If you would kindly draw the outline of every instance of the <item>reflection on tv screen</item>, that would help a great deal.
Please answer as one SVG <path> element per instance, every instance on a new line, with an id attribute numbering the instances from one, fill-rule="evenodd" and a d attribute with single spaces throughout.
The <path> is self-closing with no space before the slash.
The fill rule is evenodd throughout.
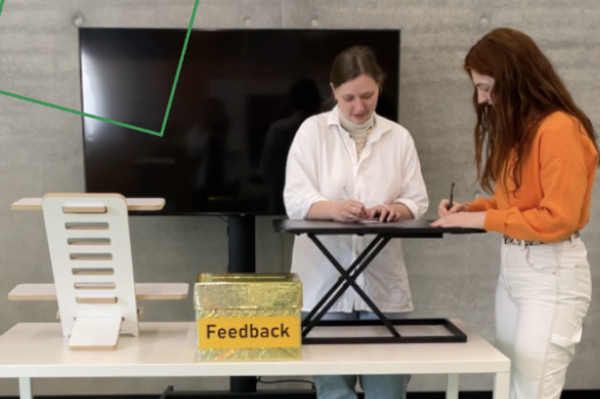
<path id="1" fill-rule="evenodd" d="M 162 214 L 245 214 L 268 215 L 285 214 L 282 195 L 288 149 L 301 123 L 311 115 L 330 110 L 334 106 L 329 81 L 330 68 L 336 54 L 356 44 L 371 46 L 387 76 L 377 110 L 380 115 L 397 121 L 398 105 L 400 32 L 380 30 L 227 30 L 223 31 L 192 31 L 163 136 L 159 137 L 90 118 L 84 118 L 85 181 L 87 192 L 117 192 L 129 197 L 161 197 L 167 199 Z M 161 131 L 187 31 L 176 29 L 124 29 L 82 28 L 80 34 L 82 95 L 84 112 L 157 132 Z"/>

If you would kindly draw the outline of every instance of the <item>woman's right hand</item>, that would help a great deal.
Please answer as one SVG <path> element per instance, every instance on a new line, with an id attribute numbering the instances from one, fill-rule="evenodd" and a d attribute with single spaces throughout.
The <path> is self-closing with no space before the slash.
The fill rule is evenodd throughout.
<path id="1" fill-rule="evenodd" d="M 440 203 L 438 210 L 438 214 L 440 217 L 444 217 L 448 215 L 453 213 L 464 212 L 469 212 L 470 210 L 469 206 L 461 203 L 453 202 L 452 208 L 448 209 L 450 203 L 448 199 L 443 199 Z"/>
<path id="2" fill-rule="evenodd" d="M 340 205 L 339 211 L 336 220 L 343 222 L 357 222 L 367 217 L 366 212 L 365 205 L 358 201 L 352 200 L 348 200 Z"/>

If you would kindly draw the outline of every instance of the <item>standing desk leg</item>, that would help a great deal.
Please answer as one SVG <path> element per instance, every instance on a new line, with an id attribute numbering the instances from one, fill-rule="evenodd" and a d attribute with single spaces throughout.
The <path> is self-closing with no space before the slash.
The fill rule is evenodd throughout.
<path id="1" fill-rule="evenodd" d="M 19 389 L 20 399 L 33 399 L 32 393 L 31 382 L 31 378 L 27 377 L 20 377 L 19 380 Z"/>
<path id="2" fill-rule="evenodd" d="M 335 259 L 331 253 L 314 234 L 308 234 L 308 237 L 312 240 L 322 253 L 338 271 L 345 282 L 322 307 L 313 320 L 309 322 L 302 330 L 302 336 L 306 337 L 312 328 L 323 318 L 326 313 L 348 288 L 352 287 L 355 291 L 373 311 L 377 315 L 379 320 L 385 325 L 394 337 L 400 337 L 400 335 L 391 323 L 387 318 L 369 297 L 357 284 L 355 280 L 387 244 L 391 239 L 391 237 L 383 237 L 379 235 L 374 239 L 372 243 L 377 242 L 377 246 L 373 249 L 371 244 L 367 247 L 371 251 L 363 260 L 360 266 L 356 262 L 349 267 L 354 270 L 356 268 L 355 272 L 350 275 L 349 270 L 345 270 L 339 262 Z M 333 293 L 331 289 L 327 294 Z"/>
<path id="3" fill-rule="evenodd" d="M 448 374 L 447 388 L 446 393 L 446 399 L 458 399 L 459 389 L 459 375 L 457 374 Z"/>
<path id="4" fill-rule="evenodd" d="M 495 376 L 494 390 L 493 399 L 509 399 L 510 383 L 510 372 L 498 372 Z"/>
<path id="5" fill-rule="evenodd" d="M 314 307 L 304 319 L 307 324 L 311 322 L 320 310 L 342 285 L 345 281 L 341 274 L 336 282 Z M 383 238 L 383 237 L 379 235 L 372 240 L 369 244 L 350 266 L 347 270 L 347 273 L 351 274 L 363 263 L 365 258 L 373 251 Z M 318 239 L 315 235 L 309 234 L 308 236 L 315 244 L 320 249 L 323 243 L 317 243 Z"/>

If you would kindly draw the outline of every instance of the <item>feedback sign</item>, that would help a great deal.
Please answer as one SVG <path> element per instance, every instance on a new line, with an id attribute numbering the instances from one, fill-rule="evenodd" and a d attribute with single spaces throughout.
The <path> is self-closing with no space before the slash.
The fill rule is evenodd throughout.
<path id="1" fill-rule="evenodd" d="M 198 333 L 201 346 L 205 349 L 222 349 L 273 348 L 298 347 L 300 343 L 300 319 L 296 317 L 253 317 L 249 318 L 202 318 L 198 320 Z"/>

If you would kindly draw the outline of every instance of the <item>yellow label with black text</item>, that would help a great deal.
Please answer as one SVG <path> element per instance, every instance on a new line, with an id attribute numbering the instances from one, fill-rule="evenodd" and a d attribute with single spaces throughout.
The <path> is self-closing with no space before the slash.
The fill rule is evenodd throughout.
<path id="1" fill-rule="evenodd" d="M 199 344 L 202 349 L 217 349 L 272 348 L 299 347 L 301 342 L 300 335 L 301 331 L 300 318 L 288 316 L 284 317 L 261 317 L 239 318 L 198 318 L 198 328 Z"/>

